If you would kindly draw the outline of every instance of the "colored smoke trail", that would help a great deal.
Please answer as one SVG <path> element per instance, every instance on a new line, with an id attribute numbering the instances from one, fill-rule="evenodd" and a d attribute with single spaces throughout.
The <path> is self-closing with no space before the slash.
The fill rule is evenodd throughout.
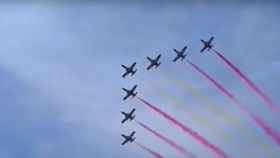
<path id="1" fill-rule="evenodd" d="M 271 153 L 272 153 L 271 148 L 271 144 L 266 143 L 262 141 L 259 141 L 258 136 L 254 134 L 256 133 L 251 133 L 245 128 L 239 124 L 241 120 L 233 115 L 232 113 L 227 112 L 221 108 L 217 108 L 222 106 L 218 105 L 211 100 L 211 99 L 199 92 L 200 91 L 191 85 L 184 82 L 179 81 L 179 80 L 172 79 L 171 78 L 178 87 L 178 88 L 182 88 L 188 92 L 195 98 L 199 101 L 204 105 L 207 105 L 209 110 L 211 110 L 217 117 L 217 115 L 221 115 L 228 121 L 232 124 L 239 128 L 239 129 L 249 140 L 252 144 L 259 145 L 262 150 L 268 155 Z M 229 137 L 225 137 L 224 140 L 228 142 L 227 139 Z M 200 124 L 202 123 L 206 124 L 202 126 L 204 126 L 208 125 L 203 122 L 198 123 Z M 216 134 L 218 134 L 218 131 L 215 130 Z"/>
<path id="2" fill-rule="evenodd" d="M 228 91 L 220 84 L 211 77 L 205 72 L 196 65 L 189 61 L 188 62 L 195 70 L 201 74 L 209 81 L 218 89 L 219 89 L 221 93 L 231 100 L 241 111 L 242 112 L 250 117 L 258 126 L 259 127 L 268 135 L 273 138 L 273 139 L 280 147 L 280 135 L 270 127 L 260 118 L 253 114 L 242 104 L 239 101 L 235 96 Z"/>
<path id="3" fill-rule="evenodd" d="M 152 150 L 147 147 L 146 148 L 143 144 L 142 146 L 141 144 L 136 142 L 136 144 L 137 146 L 151 154 L 153 157 L 154 158 L 165 158 L 163 156 L 156 152 Z"/>
<path id="4" fill-rule="evenodd" d="M 278 133 L 271 128 L 261 119 L 257 117 L 254 117 L 255 121 L 259 123 L 258 124 L 264 128 L 268 134 L 273 136 L 275 139 L 275 140 L 280 147 L 280 137 L 279 133 Z"/>
<path id="5" fill-rule="evenodd" d="M 212 144 L 209 142 L 203 137 L 196 132 L 191 129 L 188 127 L 184 125 L 168 114 L 156 107 L 152 105 L 143 99 L 138 97 L 137 97 L 142 103 L 151 109 L 155 112 L 156 112 L 172 123 L 174 125 L 184 131 L 184 133 L 185 133 L 193 137 L 193 138 L 207 149 L 214 153 L 217 158 L 229 158 L 229 156 L 222 150 L 218 147 L 213 144 Z"/>
<path id="6" fill-rule="evenodd" d="M 257 96 L 261 98 L 272 111 L 276 113 L 279 118 L 280 118 L 280 112 L 276 104 L 260 89 L 244 74 L 240 71 L 240 69 L 235 66 L 232 62 L 227 59 L 227 58 L 217 51 L 213 49 L 213 50 L 218 57 L 228 66 L 229 66 L 230 69 L 244 82 L 247 87 L 257 94 Z"/>
<path id="7" fill-rule="evenodd" d="M 136 121 L 137 124 L 151 133 L 155 136 L 163 141 L 173 148 L 180 153 L 190 158 L 197 158 L 194 154 L 188 151 L 181 146 L 175 143 L 175 142 L 168 138 L 164 136 L 152 129 L 146 125 L 140 122 Z"/>
<path id="8" fill-rule="evenodd" d="M 164 90 L 158 92 L 160 95 L 161 96 L 167 99 L 171 100 L 171 105 L 175 107 L 177 109 L 186 113 L 186 116 L 188 120 L 191 120 L 195 122 L 195 124 L 199 125 L 199 127 L 205 129 L 209 133 L 212 135 L 217 135 L 221 137 L 223 137 L 223 141 L 228 144 L 233 144 L 235 140 L 231 139 L 231 138 L 228 134 L 221 130 L 220 130 L 221 128 L 219 126 L 213 125 L 213 121 L 204 115 L 193 111 L 193 109 L 189 107 L 191 107 L 180 101 L 176 97 L 164 92 Z"/>
<path id="9" fill-rule="evenodd" d="M 234 96 L 230 93 L 220 84 L 211 77 L 209 75 L 196 65 L 189 61 L 187 61 L 195 70 L 201 74 L 208 80 L 213 84 L 225 95 L 230 98 L 234 98 Z"/>

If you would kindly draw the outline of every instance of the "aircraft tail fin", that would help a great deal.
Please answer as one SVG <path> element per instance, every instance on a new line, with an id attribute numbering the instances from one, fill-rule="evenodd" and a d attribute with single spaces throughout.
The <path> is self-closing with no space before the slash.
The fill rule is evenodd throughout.
<path id="1" fill-rule="evenodd" d="M 139 92 L 135 92 L 133 95 L 134 98 L 138 93 Z"/>
<path id="2" fill-rule="evenodd" d="M 133 75 L 137 72 L 137 68 L 135 71 L 132 71 L 132 75 Z"/>
<path id="3" fill-rule="evenodd" d="M 136 138 L 132 138 L 131 141 L 132 142 L 134 142 Z"/>
<path id="4" fill-rule="evenodd" d="M 134 115 L 133 117 L 132 115 L 132 120 L 135 119 L 136 115 Z"/>
<path id="5" fill-rule="evenodd" d="M 158 67 L 161 65 L 161 62 L 160 62 L 155 66 Z"/>

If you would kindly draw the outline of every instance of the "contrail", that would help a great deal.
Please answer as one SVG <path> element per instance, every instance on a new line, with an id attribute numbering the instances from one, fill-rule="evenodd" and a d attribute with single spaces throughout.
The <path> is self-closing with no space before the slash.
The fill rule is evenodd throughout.
<path id="1" fill-rule="evenodd" d="M 151 109 L 155 112 L 156 112 L 172 123 L 174 125 L 184 131 L 184 133 L 185 133 L 193 137 L 193 138 L 207 149 L 214 153 L 217 158 L 229 158 L 229 156 L 222 150 L 218 147 L 213 144 L 212 144 L 207 140 L 196 132 L 191 129 L 188 127 L 184 125 L 168 114 L 156 107 L 152 105 L 143 99 L 139 97 L 137 97 L 142 103 Z"/>
<path id="2" fill-rule="evenodd" d="M 196 158 L 198 157 L 194 155 L 194 154 L 189 151 L 185 149 L 181 146 L 175 143 L 175 142 L 168 138 L 164 136 L 152 129 L 146 125 L 138 121 L 136 121 L 137 124 L 151 133 L 155 136 L 163 141 L 176 150 L 180 153 L 188 157 L 189 158 Z"/>
<path id="3" fill-rule="evenodd" d="M 242 112 L 247 115 L 268 135 L 273 138 L 273 139 L 280 147 L 280 135 L 270 127 L 260 118 L 249 111 L 236 97 L 227 90 L 220 84 L 211 77 L 205 72 L 196 65 L 189 61 L 188 62 L 195 70 L 201 74 L 216 87 L 219 91 L 233 102 L 240 110 Z"/>
<path id="4" fill-rule="evenodd" d="M 246 75 L 241 72 L 239 68 L 238 68 L 230 61 L 224 56 L 219 52 L 213 49 L 213 50 L 218 57 L 228 66 L 229 66 L 230 69 L 244 82 L 247 87 L 257 94 L 258 98 L 259 97 L 265 102 L 269 109 L 270 109 L 277 114 L 277 115 L 280 119 L 280 112 L 277 106 L 266 94 L 251 81 Z"/>
<path id="5" fill-rule="evenodd" d="M 147 147 L 146 148 L 143 144 L 142 146 L 141 144 L 136 142 L 136 144 L 137 146 L 151 154 L 153 157 L 154 158 L 165 158 L 163 156 L 156 152 L 152 150 Z"/>

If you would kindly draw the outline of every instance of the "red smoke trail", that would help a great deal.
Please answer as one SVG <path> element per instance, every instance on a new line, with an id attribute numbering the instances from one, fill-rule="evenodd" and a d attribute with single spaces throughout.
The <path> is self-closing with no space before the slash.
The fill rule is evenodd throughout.
<path id="1" fill-rule="evenodd" d="M 223 60 L 235 74 L 244 82 L 247 87 L 257 94 L 266 104 L 272 111 L 276 113 L 278 117 L 280 117 L 280 113 L 279 109 L 278 109 L 276 104 L 261 90 L 245 75 L 230 61 L 227 58 L 217 51 L 213 49 L 213 50 L 218 57 Z"/>
<path id="2" fill-rule="evenodd" d="M 149 153 L 155 158 L 165 158 L 162 156 L 158 153 L 144 146 L 139 143 L 136 142 L 137 147 L 138 146 Z"/>
<path id="3" fill-rule="evenodd" d="M 174 125 L 178 127 L 184 131 L 184 133 L 185 133 L 191 136 L 202 145 L 212 152 L 214 153 L 217 158 L 229 158 L 229 156 L 222 150 L 218 147 L 213 144 L 212 144 L 209 142 L 203 137 L 196 132 L 191 129 L 188 127 L 184 125 L 168 114 L 156 107 L 152 105 L 143 99 L 138 97 L 137 97 L 142 103 L 154 111 L 158 113 L 163 116 L 163 117 L 169 121 Z"/>
<path id="4" fill-rule="evenodd" d="M 162 135 L 154 130 L 151 129 L 151 128 L 144 124 L 140 122 L 136 121 L 137 123 L 138 124 L 145 129 L 151 133 L 155 136 L 163 141 L 179 152 L 184 155 L 190 158 L 197 158 L 196 156 L 182 147 L 174 142 L 170 139 Z"/>
<path id="5" fill-rule="evenodd" d="M 242 112 L 250 117 L 261 129 L 265 131 L 265 133 L 273 138 L 273 140 L 275 140 L 280 147 L 280 135 L 265 123 L 262 119 L 257 116 L 253 114 L 232 94 L 210 76 L 196 65 L 189 61 L 188 62 L 196 71 L 200 73 L 216 87 L 220 92 L 231 100 Z"/>

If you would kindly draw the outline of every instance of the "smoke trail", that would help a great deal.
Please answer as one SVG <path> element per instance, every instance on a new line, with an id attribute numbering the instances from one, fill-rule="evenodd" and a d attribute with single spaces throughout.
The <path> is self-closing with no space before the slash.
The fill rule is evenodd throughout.
<path id="1" fill-rule="evenodd" d="M 229 156 L 222 150 L 218 147 L 213 144 L 212 144 L 209 142 L 203 137 L 196 132 L 191 129 L 188 127 L 184 125 L 168 114 L 156 107 L 152 105 L 143 99 L 138 97 L 137 97 L 142 103 L 154 111 L 161 115 L 166 119 L 171 122 L 171 123 L 184 131 L 184 133 L 185 133 L 191 136 L 202 145 L 207 149 L 214 153 L 217 158 L 229 158 Z"/>
<path id="2" fill-rule="evenodd" d="M 258 140 L 256 135 L 252 133 L 251 133 L 245 128 L 239 124 L 240 120 L 241 119 L 236 118 L 232 113 L 229 113 L 224 110 L 220 108 L 217 107 L 220 106 L 215 103 L 209 98 L 200 93 L 199 90 L 190 85 L 191 84 L 184 83 L 178 80 L 172 79 L 170 80 L 173 80 L 176 85 L 180 88 L 182 88 L 187 91 L 195 98 L 200 101 L 203 105 L 208 105 L 208 109 L 212 111 L 214 115 L 221 115 L 232 124 L 238 127 L 241 132 L 250 140 L 250 142 L 256 145 L 260 145 L 260 148 L 264 150 L 264 152 L 268 155 L 272 152 L 271 149 L 271 144 L 268 144 L 262 141 L 260 141 Z M 227 138 L 226 140 L 227 136 L 224 139 L 226 142 Z M 217 132 L 216 132 L 217 134 L 219 133 Z M 202 125 L 205 126 L 207 125 Z"/>
<path id="3" fill-rule="evenodd" d="M 260 118 L 253 114 L 242 104 L 239 101 L 235 96 L 228 91 L 220 84 L 211 77 L 205 72 L 196 65 L 189 61 L 188 62 L 196 71 L 200 73 L 208 80 L 217 88 L 219 89 L 221 93 L 230 99 L 241 111 L 242 112 L 250 117 L 258 126 L 259 127 L 268 135 L 273 138 L 273 139 L 280 147 L 280 135 L 270 127 Z"/>
<path id="4" fill-rule="evenodd" d="M 145 129 L 151 133 L 155 136 L 163 141 L 176 150 L 182 154 L 190 158 L 197 158 L 194 154 L 188 151 L 179 145 L 175 143 L 175 142 L 168 138 L 164 136 L 152 129 L 146 125 L 140 122 L 136 121 L 137 124 L 141 126 L 141 127 Z"/>
<path id="5" fill-rule="evenodd" d="M 151 154 L 154 158 L 165 158 L 163 156 L 156 152 L 152 150 L 147 147 L 146 148 L 143 144 L 142 146 L 141 144 L 136 142 L 136 144 L 137 146 Z"/>
<path id="6" fill-rule="evenodd" d="M 217 51 L 213 49 L 213 50 L 217 56 L 221 59 L 222 59 L 223 62 L 228 65 L 231 70 L 244 82 L 247 87 L 257 94 L 266 104 L 272 111 L 276 113 L 278 117 L 280 117 L 280 113 L 279 109 L 278 109 L 276 104 L 260 89 L 244 74 L 230 61 L 227 58 Z"/>
<path id="7" fill-rule="evenodd" d="M 219 126 L 213 125 L 213 121 L 205 116 L 206 115 L 200 115 L 196 112 L 194 112 L 192 108 L 181 101 L 178 98 L 167 93 L 163 90 L 158 92 L 160 96 L 161 96 L 171 101 L 171 105 L 178 109 L 182 111 L 187 114 L 186 115 L 188 120 L 192 120 L 198 125 L 202 128 L 206 130 L 212 135 L 217 135 L 221 137 L 223 137 L 223 141 L 228 144 L 232 144 L 232 146 L 235 142 L 235 138 L 231 137 L 227 132 L 220 130 L 221 129 Z"/>

